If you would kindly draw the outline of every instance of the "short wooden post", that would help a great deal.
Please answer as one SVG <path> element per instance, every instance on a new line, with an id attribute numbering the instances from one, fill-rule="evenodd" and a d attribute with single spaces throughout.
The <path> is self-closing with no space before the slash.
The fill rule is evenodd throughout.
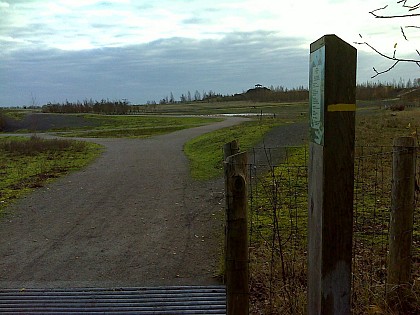
<path id="1" fill-rule="evenodd" d="M 225 162 L 227 158 L 232 155 L 239 153 L 240 149 L 238 140 L 234 140 L 230 142 L 225 144 L 223 147 L 224 156 L 224 160 Z"/>
<path id="2" fill-rule="evenodd" d="M 225 182 L 226 204 L 226 245 L 225 262 L 227 301 L 227 315 L 247 315 L 249 312 L 248 263 L 248 237 L 247 214 L 247 155 L 245 152 L 233 155 L 227 158 L 225 162 Z"/>
<path id="3" fill-rule="evenodd" d="M 404 285 L 409 284 L 411 273 L 411 252 L 413 229 L 413 217 L 415 204 L 416 143 L 414 138 L 410 137 L 401 137 L 394 140 L 393 161 L 391 204 L 391 212 L 389 234 L 389 251 L 388 260 L 387 289 L 389 289 L 388 299 L 389 303 L 396 296 L 400 301 L 404 296 Z"/>
<path id="4" fill-rule="evenodd" d="M 357 53 L 355 48 L 334 35 L 327 35 L 312 43 L 310 49 L 310 141 L 308 215 L 309 219 L 308 246 L 308 314 L 351 314 L 351 278 L 353 211 L 354 161 L 355 124 L 356 57 Z"/>

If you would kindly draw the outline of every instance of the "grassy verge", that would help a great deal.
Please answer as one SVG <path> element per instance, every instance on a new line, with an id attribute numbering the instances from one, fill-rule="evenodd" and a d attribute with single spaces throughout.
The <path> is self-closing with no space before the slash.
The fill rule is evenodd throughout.
<path id="1" fill-rule="evenodd" d="M 0 173 L 2 180 L 0 183 L 0 215 L 8 205 L 19 197 L 34 189 L 42 186 L 53 179 L 72 171 L 77 170 L 86 166 L 101 153 L 101 149 L 99 145 L 91 143 L 66 140 L 46 140 L 35 137 L 30 138 L 18 137 L 0 137 Z"/>
<path id="2" fill-rule="evenodd" d="M 251 314 L 304 314 L 306 305 L 306 285 L 307 211 L 307 164 L 308 150 L 306 146 L 291 148 L 284 148 L 279 151 L 284 151 L 284 160 L 272 168 L 270 172 L 264 173 L 258 168 L 252 169 L 250 186 L 252 197 L 249 202 L 250 246 L 250 270 Z"/>
<path id="3" fill-rule="evenodd" d="M 218 130 L 198 137 L 186 143 L 184 147 L 184 151 L 190 160 L 190 164 L 191 174 L 194 179 L 205 180 L 215 178 L 223 174 L 223 154 L 222 149 L 224 144 L 236 139 L 239 140 L 241 150 L 247 150 L 262 139 L 265 133 L 275 126 L 279 125 L 282 121 L 270 118 L 266 118 L 261 120 L 247 122 L 231 127 Z"/>
<path id="4" fill-rule="evenodd" d="M 175 131 L 199 126 L 223 120 L 221 119 L 198 117 L 170 117 L 148 116 L 114 116 L 92 115 L 83 115 L 84 120 L 91 122 L 91 126 L 85 126 L 72 131 L 65 128 L 56 129 L 53 131 L 68 131 L 62 136 L 73 137 L 120 138 L 143 138 L 168 133 Z"/>
<path id="5" fill-rule="evenodd" d="M 250 234 L 251 314 L 306 314 L 307 244 L 307 182 L 305 148 L 292 150 L 286 165 L 281 164 L 273 169 L 272 173 L 259 177 L 252 190 L 253 198 L 250 202 Z M 355 160 L 355 211 L 354 228 L 353 295 L 352 306 L 354 314 L 415 314 L 407 311 L 420 308 L 420 287 L 417 280 L 413 282 L 406 300 L 392 309 L 385 301 L 386 256 L 387 252 L 387 230 L 390 204 L 392 144 L 394 138 L 401 136 L 418 136 L 420 129 L 420 109 L 410 109 L 400 112 L 381 110 L 365 115 L 358 115 L 356 121 L 356 156 L 366 156 Z M 417 208 L 415 221 L 413 255 L 413 279 L 420 279 L 419 266 L 420 216 Z"/>
<path id="6" fill-rule="evenodd" d="M 388 110 L 380 110 L 376 111 L 372 114 L 356 116 L 356 146 L 368 145 L 385 146 L 392 146 L 393 139 L 402 136 L 407 136 L 420 137 L 420 108 L 411 108 L 404 111 L 396 112 Z"/>
<path id="7" fill-rule="evenodd" d="M 1 111 L 4 116 L 10 119 L 15 120 L 20 120 L 22 119 L 28 114 L 36 112 L 36 110 L 18 109 L 2 109 Z"/>
<path id="8" fill-rule="evenodd" d="M 286 102 L 282 103 L 276 102 L 271 103 L 267 102 L 237 101 L 230 101 L 228 102 L 198 102 L 183 104 L 175 104 L 153 105 L 153 110 L 148 111 L 146 105 L 145 110 L 148 112 L 164 114 L 189 114 L 193 113 L 197 115 L 231 114 L 242 114 L 246 113 L 261 114 L 274 114 L 285 119 L 295 119 L 307 115 L 308 107 L 308 102 Z"/>

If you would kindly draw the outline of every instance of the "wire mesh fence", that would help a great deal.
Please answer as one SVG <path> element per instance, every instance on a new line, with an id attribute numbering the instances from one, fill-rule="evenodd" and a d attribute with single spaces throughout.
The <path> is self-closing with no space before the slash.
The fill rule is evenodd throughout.
<path id="1" fill-rule="evenodd" d="M 308 148 L 300 147 L 270 148 L 256 149 L 249 152 L 249 191 L 248 195 L 250 212 L 249 224 L 250 234 L 249 254 L 251 305 L 250 310 L 251 314 L 306 314 L 307 286 L 307 268 L 308 178 L 307 174 Z M 354 314 L 361 314 L 380 309 L 386 314 L 385 306 L 389 218 L 391 205 L 392 165 L 392 147 L 356 147 L 355 176 L 353 252 L 352 305 Z M 420 212 L 418 199 L 416 201 L 413 237 L 413 249 L 412 253 L 413 275 L 417 282 L 412 289 L 415 294 L 419 294 L 420 238 Z M 417 161 L 420 161 L 420 154 L 417 150 Z"/>
<path id="2" fill-rule="evenodd" d="M 250 264 L 251 314 L 294 314 L 303 312 L 306 302 L 306 279 L 307 261 L 306 257 L 307 237 L 307 168 L 306 163 L 308 155 L 306 147 L 289 147 L 253 150 L 249 153 L 251 162 L 249 171 L 250 177 L 249 193 L 250 213 Z"/>
<path id="3" fill-rule="evenodd" d="M 354 307 L 359 306 L 374 305 L 378 303 L 385 292 L 387 251 L 388 246 L 389 219 L 391 200 L 392 160 L 392 147 L 361 147 L 356 149 L 355 168 L 355 188 L 353 246 L 353 277 L 352 282 L 353 292 L 352 299 Z M 357 314 L 363 310 L 357 307 Z"/>

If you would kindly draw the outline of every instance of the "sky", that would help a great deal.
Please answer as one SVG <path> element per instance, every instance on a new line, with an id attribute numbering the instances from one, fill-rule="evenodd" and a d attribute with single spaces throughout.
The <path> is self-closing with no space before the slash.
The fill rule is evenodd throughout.
<path id="1" fill-rule="evenodd" d="M 368 11 L 390 5 L 377 13 L 392 14 L 407 13 L 393 0 L 319 0 L 315 1 L 281 0 L 148 0 L 0 0 L 0 106 L 19 106 L 42 105 L 47 103 L 93 99 L 127 100 L 134 104 L 143 104 L 149 101 L 158 101 L 171 93 L 178 99 L 182 93 L 211 90 L 223 94 L 241 93 L 259 83 L 265 86 L 308 87 L 309 49 L 311 43 L 326 34 L 334 34 L 358 49 L 357 82 L 411 80 L 420 77 L 420 67 L 412 63 L 400 63 L 392 71 L 372 79 L 374 67 L 380 71 L 393 64 L 358 42 L 367 42 L 382 52 L 392 55 L 396 43 L 398 58 L 419 58 L 415 50 L 420 48 L 420 30 L 408 26 L 419 25 L 418 18 L 390 19 L 375 19 Z M 401 25 L 409 41 L 404 40 L 400 30 Z M 413 5 L 418 1 L 408 2 Z"/>

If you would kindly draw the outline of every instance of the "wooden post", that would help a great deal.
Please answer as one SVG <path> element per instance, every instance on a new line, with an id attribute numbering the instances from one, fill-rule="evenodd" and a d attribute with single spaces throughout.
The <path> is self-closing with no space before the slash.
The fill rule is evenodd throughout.
<path id="1" fill-rule="evenodd" d="M 240 149 L 239 146 L 239 142 L 236 140 L 234 140 L 230 142 L 225 144 L 223 147 L 224 157 L 224 162 L 230 156 L 239 153 Z"/>
<path id="2" fill-rule="evenodd" d="M 415 139 L 411 137 L 401 137 L 394 140 L 392 183 L 391 204 L 391 211 L 389 235 L 389 249 L 388 262 L 387 287 L 390 291 L 387 298 L 390 303 L 394 296 L 399 300 L 405 296 L 404 291 L 404 285 L 408 284 L 410 280 L 411 270 L 411 252 L 413 229 L 413 219 L 415 204 L 415 200 L 416 146 Z"/>
<path id="3" fill-rule="evenodd" d="M 327 35 L 312 43 L 310 49 L 310 144 L 308 214 L 309 219 L 308 246 L 308 314 L 351 314 L 351 277 L 353 209 L 354 162 L 355 122 L 356 58 L 357 52 L 355 48 L 334 35 Z"/>
<path id="4" fill-rule="evenodd" d="M 247 214 L 247 156 L 246 152 L 233 155 L 227 158 L 225 162 L 225 181 L 226 203 L 226 250 L 225 257 L 226 279 L 227 303 L 227 315 L 248 315 L 249 310 L 248 265 L 248 237 Z"/>
<path id="5" fill-rule="evenodd" d="M 223 146 L 224 160 L 224 164 L 228 158 L 229 157 L 236 154 L 240 152 L 239 143 L 236 139 L 232 141 L 227 143 Z M 227 224 L 225 224 L 225 228 L 224 235 L 225 239 L 224 240 L 224 250 L 223 254 L 225 258 L 224 263 L 224 271 L 223 280 L 225 284 L 226 282 L 226 254 L 227 250 L 226 247 L 228 242 L 227 241 Z M 226 198 L 226 209 L 228 209 L 228 203 Z M 224 165 L 225 169 L 226 171 L 226 165 L 225 167 Z M 227 191 L 226 189 L 226 193 L 227 195 Z"/>

